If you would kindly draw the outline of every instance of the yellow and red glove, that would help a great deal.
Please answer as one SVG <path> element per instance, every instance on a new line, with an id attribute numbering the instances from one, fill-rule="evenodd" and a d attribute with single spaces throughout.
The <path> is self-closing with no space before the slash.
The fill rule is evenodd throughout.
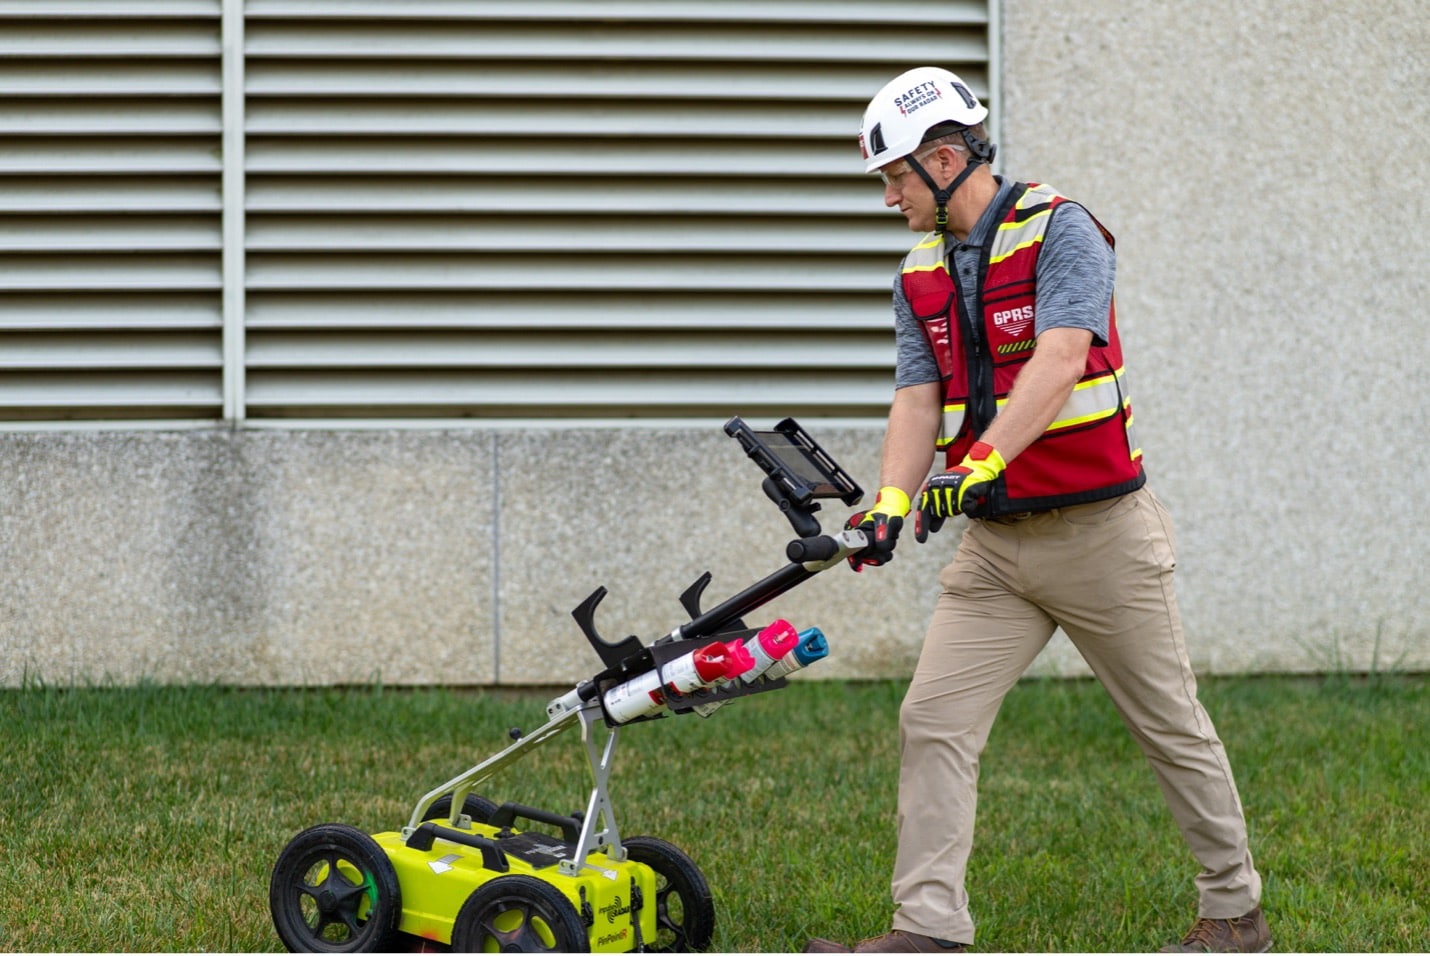
<path id="1" fill-rule="evenodd" d="M 847 519 L 845 529 L 857 529 L 864 532 L 869 541 L 869 547 L 847 558 L 852 569 L 857 573 L 865 566 L 882 566 L 892 560 L 894 549 L 905 518 L 910 510 L 911 502 L 906 493 L 894 486 L 885 486 L 879 490 L 875 503 L 867 512 L 858 512 Z"/>
<path id="2" fill-rule="evenodd" d="M 1006 467 L 1006 462 L 995 448 L 983 442 L 976 442 L 960 464 L 938 475 L 933 476 L 926 482 L 920 500 L 920 509 L 932 531 L 945 519 L 961 513 L 976 516 L 985 511 L 993 483 Z"/>

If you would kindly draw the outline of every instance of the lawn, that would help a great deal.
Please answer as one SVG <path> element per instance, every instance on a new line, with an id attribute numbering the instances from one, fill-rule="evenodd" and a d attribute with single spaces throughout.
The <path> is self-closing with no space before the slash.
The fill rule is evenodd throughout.
<path id="1" fill-rule="evenodd" d="M 0 951 L 270 951 L 280 947 L 267 913 L 268 871 L 289 837 L 315 823 L 344 821 L 371 832 L 399 828 L 422 793 L 505 746 L 511 726 L 535 729 L 554 691 L 529 693 L 394 689 L 246 690 L 209 687 L 29 688 L 0 692 Z M 853 940 L 888 928 L 900 684 L 799 682 L 784 691 L 735 702 L 707 720 L 692 715 L 632 726 L 621 733 L 610 787 L 622 833 L 657 835 L 682 847 L 698 862 L 714 890 L 718 914 L 714 948 L 721 951 L 799 951 L 811 934 Z M 1430 944 L 1430 690 L 1423 675 L 1363 678 L 1206 679 L 1201 694 L 1228 747 L 1246 808 L 1277 950 L 1423 952 Z M 1196 867 L 1165 811 L 1156 784 L 1097 683 L 1030 679 L 1010 694 L 983 760 L 979 826 L 970 874 L 980 949 L 1008 951 L 1147 951 L 1178 937 L 1194 917 Z M 578 738 L 556 737 L 493 781 L 486 795 L 567 812 L 583 807 L 591 783 Z"/>

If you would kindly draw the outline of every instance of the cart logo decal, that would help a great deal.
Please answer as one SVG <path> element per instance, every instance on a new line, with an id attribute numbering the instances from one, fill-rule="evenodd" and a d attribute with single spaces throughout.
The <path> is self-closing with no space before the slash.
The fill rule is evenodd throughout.
<path id="1" fill-rule="evenodd" d="M 552 857 L 558 860 L 564 859 L 564 846 L 557 844 L 533 844 L 530 848 L 531 853 Z"/>
<path id="2" fill-rule="evenodd" d="M 458 862 L 462 857 L 458 854 L 450 854 L 437 860 L 427 863 L 434 873 L 441 874 L 449 871 L 453 869 L 452 864 Z"/>
<path id="3" fill-rule="evenodd" d="M 599 912 L 606 917 L 608 923 L 614 923 L 618 916 L 628 915 L 631 911 L 630 905 L 622 905 L 624 900 L 618 895 L 613 897 L 613 901 L 609 904 L 600 908 Z"/>
<path id="4" fill-rule="evenodd" d="M 625 940 L 629 932 L 628 926 L 616 933 L 601 936 L 597 939 L 596 946 L 607 946 Z"/>

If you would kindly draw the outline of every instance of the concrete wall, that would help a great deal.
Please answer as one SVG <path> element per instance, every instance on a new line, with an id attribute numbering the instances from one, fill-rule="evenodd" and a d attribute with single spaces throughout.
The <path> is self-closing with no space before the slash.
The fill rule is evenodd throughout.
<path id="1" fill-rule="evenodd" d="M 1010 0 L 1005 4 L 1003 153 L 1010 175 L 1052 183 L 1086 203 L 1119 238 L 1119 302 L 1138 424 L 1154 486 L 1179 521 L 1180 590 L 1194 662 L 1212 672 L 1430 666 L 1426 424 L 1426 198 L 1419 186 L 1430 126 L 1427 22 L 1415 3 L 1114 3 L 1109 0 Z M 0 687 L 25 679 L 269 683 L 569 683 L 596 665 L 567 612 L 600 583 L 612 590 L 597 619 L 607 636 L 657 637 L 681 620 L 676 594 L 705 569 L 717 600 L 781 565 L 787 526 L 758 490 L 759 473 L 713 423 L 693 430 L 52 432 L 0 434 Z M 768 609 L 828 633 L 835 653 L 811 676 L 900 676 L 910 669 L 933 597 L 934 574 L 957 540 L 948 531 L 925 548 L 904 547 L 892 567 L 856 576 L 835 568 Z M 806 424 L 868 488 L 876 485 L 878 430 Z M 1043 673 L 1083 673 L 1072 649 L 1058 638 L 1035 667 Z"/>
<path id="2" fill-rule="evenodd" d="M 1430 610 L 1425 565 L 1430 539 L 1425 348 L 1429 247 L 1423 174 L 1430 147 L 1430 18 L 1415 0 L 1331 4 L 1309 2 L 1114 3 L 1109 0 L 1009 0 L 1004 5 L 1004 152 L 1011 175 L 1050 182 L 1086 203 L 1118 237 L 1118 296 L 1138 424 L 1154 486 L 1180 523 L 1179 577 L 1195 655 L 1214 669 L 1370 666 L 1379 634 L 1381 663 L 1430 664 Z"/>
<path id="3" fill-rule="evenodd" d="M 758 488 L 762 474 L 715 424 L 695 431 L 640 429 L 516 432 L 241 431 L 0 435 L 5 474 L 0 543 L 0 685 L 14 685 L 30 675 L 51 681 L 213 681 L 243 683 L 557 683 L 577 681 L 600 667 L 569 613 L 598 585 L 610 589 L 596 622 L 608 640 L 633 634 L 652 641 L 684 620 L 677 596 L 704 571 L 713 572 L 707 607 L 783 566 L 789 525 Z M 949 534 L 940 548 L 910 549 L 897 575 L 855 577 L 842 567 L 814 579 L 769 608 L 802 626 L 821 625 L 839 652 L 819 669 L 826 676 L 898 675 L 909 671 L 939 560 L 957 536 Z M 868 476 L 877 468 L 878 432 L 824 428 L 819 437 L 850 468 Z"/>

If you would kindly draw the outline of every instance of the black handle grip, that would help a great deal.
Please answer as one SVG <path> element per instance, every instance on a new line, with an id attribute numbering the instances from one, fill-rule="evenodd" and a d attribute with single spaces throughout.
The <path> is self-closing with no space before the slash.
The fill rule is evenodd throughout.
<path id="1" fill-rule="evenodd" d="M 505 854 L 492 840 L 477 834 L 469 833 L 441 826 L 432 821 L 427 821 L 411 834 L 406 841 L 407 846 L 424 853 L 431 851 L 435 839 L 439 838 L 450 842 L 473 847 L 480 851 L 485 869 L 501 872 L 508 872 L 510 867 Z"/>
<path id="2" fill-rule="evenodd" d="M 832 536 L 824 535 L 812 537 L 795 539 L 787 545 L 786 554 L 788 559 L 793 562 L 800 563 L 826 560 L 834 556 L 839 550 L 839 545 Z"/>
<path id="3" fill-rule="evenodd" d="M 509 828 L 516 819 L 524 819 L 559 827 L 566 842 L 575 843 L 579 839 L 581 824 L 574 817 L 562 815 L 554 812 L 508 802 L 500 806 L 491 816 L 487 822 L 489 826 L 502 830 Z"/>

